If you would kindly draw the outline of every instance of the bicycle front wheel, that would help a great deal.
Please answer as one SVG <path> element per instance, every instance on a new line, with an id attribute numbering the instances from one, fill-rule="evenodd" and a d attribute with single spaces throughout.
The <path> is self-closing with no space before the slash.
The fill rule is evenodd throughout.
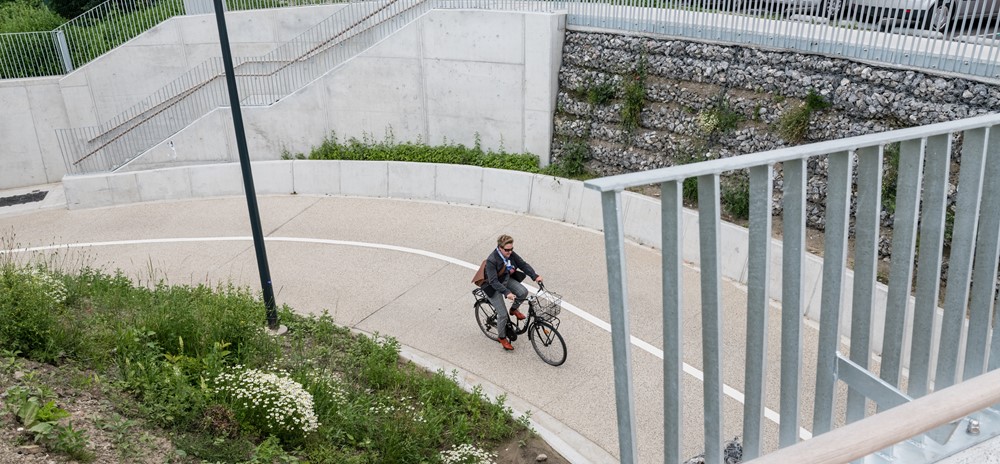
<path id="1" fill-rule="evenodd" d="M 492 305 L 487 300 L 478 300 L 474 305 L 476 320 L 482 332 L 489 338 L 495 341 L 499 339 L 497 328 L 497 315 Z"/>
<path id="2" fill-rule="evenodd" d="M 534 349 L 541 359 L 552 366 L 560 366 L 565 362 L 567 354 L 566 346 L 562 336 L 554 327 L 547 322 L 541 321 L 537 321 L 529 328 L 529 338 Z"/>

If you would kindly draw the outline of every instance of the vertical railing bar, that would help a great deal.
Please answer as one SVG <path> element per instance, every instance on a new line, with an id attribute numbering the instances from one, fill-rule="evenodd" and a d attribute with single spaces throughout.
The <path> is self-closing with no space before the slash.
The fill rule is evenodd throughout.
<path id="1" fill-rule="evenodd" d="M 703 390 L 704 400 L 704 426 L 705 464 L 722 464 L 721 448 L 722 442 L 722 398 L 723 393 L 721 349 L 720 345 L 722 334 L 720 281 L 721 277 L 720 236 L 720 187 L 718 173 L 698 177 L 699 240 L 701 275 L 702 346 L 704 378 Z"/>
<path id="2" fill-rule="evenodd" d="M 948 273 L 941 332 L 941 336 L 939 340 L 937 366 L 934 384 L 936 391 L 955 384 L 956 372 L 959 361 L 959 345 L 968 307 L 970 283 L 973 263 L 974 245 L 977 233 L 985 160 L 986 127 L 964 131 L 964 136 L 958 185 L 956 209 L 948 265 Z"/>
<path id="3" fill-rule="evenodd" d="M 779 447 L 785 447 L 797 443 L 799 435 L 799 421 L 800 372 L 802 361 L 802 316 L 803 284 L 802 273 L 804 260 L 806 159 L 798 159 L 782 163 L 783 177 L 782 258 L 782 296 L 780 402 Z"/>
<path id="4" fill-rule="evenodd" d="M 824 243 L 821 304 L 814 405 L 813 435 L 816 436 L 831 430 L 833 425 L 833 407 L 836 376 L 836 357 L 839 346 L 839 326 L 841 307 L 842 281 L 845 269 L 846 259 L 848 216 L 850 208 L 851 164 L 852 156 L 847 152 L 838 152 L 828 155 L 828 186 Z"/>
<path id="5" fill-rule="evenodd" d="M 861 148 L 857 153 L 858 162 L 857 179 L 858 187 L 855 235 L 854 285 L 852 301 L 850 343 L 850 360 L 862 368 L 868 368 L 870 356 L 870 343 L 872 319 L 872 307 L 875 294 L 876 272 L 878 249 L 883 151 L 883 146 Z M 847 424 L 865 417 L 866 403 L 865 396 L 851 388 L 848 393 L 846 415 Z"/>
<path id="6" fill-rule="evenodd" d="M 918 258 L 911 352 L 909 366 L 908 395 L 914 398 L 920 398 L 928 392 L 931 375 L 931 340 L 933 335 L 935 314 L 938 301 L 944 229 L 946 192 L 950 161 L 951 134 L 928 137 L 926 148 L 925 173 L 923 187 L 923 200 L 920 214 L 919 241 L 920 245 Z"/>
<path id="7" fill-rule="evenodd" d="M 682 181 L 672 181 L 661 184 L 662 270 L 663 325 L 664 413 L 664 462 L 682 462 L 682 413 L 683 405 L 682 392 L 683 350 L 681 325 L 683 318 L 682 310 L 683 236 Z"/>
<path id="8" fill-rule="evenodd" d="M 980 211 L 980 226 L 977 238 L 975 264 L 972 279 L 972 293 L 969 305 L 969 325 L 963 374 L 963 379 L 967 380 L 984 372 L 986 354 L 989 350 L 987 342 L 991 325 L 990 316 L 994 308 L 993 306 L 1000 249 L 1000 210 L 995 203 L 1000 196 L 1000 127 L 988 128 L 987 142 L 984 148 L 987 152 L 984 180 L 983 201 Z M 998 336 L 994 330 L 994 344 Z"/>
<path id="9" fill-rule="evenodd" d="M 743 437 L 743 459 L 752 459 L 761 455 L 762 439 L 762 424 L 764 419 L 765 377 L 767 354 L 767 325 L 769 306 L 772 213 L 773 165 L 754 166 L 750 171 L 750 195 L 747 294 L 747 325 L 744 394 Z"/>
<path id="10" fill-rule="evenodd" d="M 891 262 L 887 297 L 880 378 L 899 388 L 905 332 L 905 323 L 914 270 L 914 261 L 921 178 L 923 174 L 924 155 L 926 139 L 902 141 L 899 148 L 896 193 L 891 252 L 893 258 Z"/>
<path id="11" fill-rule="evenodd" d="M 637 462 L 638 457 L 636 435 L 633 422 L 635 415 L 631 360 L 631 350 L 629 322 L 627 303 L 627 274 L 625 270 L 623 211 L 621 203 L 621 191 L 602 192 L 602 210 L 608 274 L 610 319 L 612 338 L 612 350 L 614 366 L 615 391 L 620 459 L 621 463 L 632 464 Z"/>

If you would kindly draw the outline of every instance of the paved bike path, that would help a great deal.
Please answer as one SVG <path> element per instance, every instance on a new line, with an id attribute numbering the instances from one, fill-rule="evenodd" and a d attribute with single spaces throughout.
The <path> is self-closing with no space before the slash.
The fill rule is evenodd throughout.
<path id="1" fill-rule="evenodd" d="M 259 197 L 270 268 L 278 301 L 302 312 L 328 311 L 337 322 L 360 331 L 394 336 L 405 346 L 404 353 L 431 368 L 458 369 L 461 378 L 509 395 L 516 410 L 532 410 L 544 437 L 574 462 L 613 462 L 618 452 L 603 240 L 601 233 L 551 220 L 484 208 L 402 200 L 287 195 Z M 13 233 L 16 248 L 88 243 L 80 248 L 63 249 L 50 259 L 67 266 L 100 265 L 110 270 L 119 268 L 140 283 L 164 279 L 173 284 L 229 281 L 257 289 L 259 282 L 244 198 L 234 197 L 144 204 L 74 211 L 57 208 L 6 213 L 0 208 L 0 235 Z M 526 338 L 518 339 L 515 352 L 506 352 L 479 332 L 472 313 L 471 275 L 502 232 L 515 236 L 515 247 L 567 302 L 560 329 L 567 343 L 568 357 L 564 366 L 550 367 L 537 357 Z M 645 246 L 627 245 L 632 319 L 636 417 L 641 462 L 662 462 L 662 358 L 656 355 L 661 345 L 659 252 Z M 685 270 L 685 361 L 690 365 L 684 378 L 686 456 L 702 453 L 701 385 L 698 376 L 701 361 L 697 271 Z M 731 388 L 725 400 L 725 436 L 740 436 L 745 290 L 727 281 L 723 290 L 726 330 L 724 380 Z M 769 408 L 777 409 L 777 375 L 769 379 Z M 803 397 L 803 417 L 810 417 L 811 398 Z M 809 348 L 803 357 L 808 372 L 815 357 Z M 777 335 L 772 334 L 772 357 L 777 363 Z M 777 426 L 769 422 L 768 429 L 773 438 Z"/>

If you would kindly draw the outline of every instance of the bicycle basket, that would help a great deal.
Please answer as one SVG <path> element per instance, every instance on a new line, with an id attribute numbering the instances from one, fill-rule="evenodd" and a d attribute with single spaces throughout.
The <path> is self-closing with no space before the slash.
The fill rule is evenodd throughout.
<path id="1" fill-rule="evenodd" d="M 562 299 L 560 295 L 555 293 L 544 290 L 537 292 L 536 298 L 537 304 L 536 311 L 536 315 L 543 320 L 550 320 L 556 317 L 561 311 L 561 303 Z"/>

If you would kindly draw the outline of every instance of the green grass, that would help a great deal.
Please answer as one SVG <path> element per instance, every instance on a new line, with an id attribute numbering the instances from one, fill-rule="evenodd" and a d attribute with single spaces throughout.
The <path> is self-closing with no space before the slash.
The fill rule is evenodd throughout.
<path id="1" fill-rule="evenodd" d="M 7 321 L 0 326 L 0 369 L 12 369 L 28 360 L 67 366 L 86 365 L 94 372 L 66 377 L 66 383 L 82 388 L 98 383 L 124 399 L 115 415 L 97 424 L 119 443 L 123 459 L 136 456 L 136 440 L 127 440 L 139 419 L 168 432 L 181 462 L 293 462 L 297 459 L 313 462 L 442 462 L 441 452 L 465 444 L 488 450 L 526 430 L 527 418 L 513 419 L 502 397 L 491 402 L 479 389 L 470 394 L 458 387 L 454 374 L 429 373 L 399 359 L 399 345 L 393 338 L 359 336 L 335 324 L 327 314 L 315 317 L 298 316 L 287 307 L 280 308 L 281 321 L 290 328 L 284 337 L 266 335 L 262 300 L 247 290 L 230 286 L 167 286 L 137 287 L 121 274 L 109 274 L 88 268 L 70 275 L 42 267 L 27 268 L 0 262 L 0 319 Z M 87 436 L 70 425 L 48 433 L 43 443 L 50 450 L 83 459 Z M 60 401 L 26 376 L 19 380 L 20 394 L 6 394 L 6 408 L 20 410 L 26 405 L 58 405 Z M 264 392 L 253 394 L 260 402 L 242 400 L 238 393 L 256 385 Z M 24 416 L 36 423 L 53 422 L 29 409 Z"/>
<path id="2" fill-rule="evenodd" d="M 508 153 L 501 148 L 500 151 L 482 150 L 478 135 L 475 143 L 471 148 L 461 144 L 449 143 L 433 146 L 418 142 L 409 142 L 397 143 L 391 135 L 380 141 L 367 136 L 361 139 L 351 138 L 341 142 L 334 133 L 318 146 L 312 149 L 309 155 L 284 153 L 282 159 L 339 160 L 354 160 L 418 162 L 468 165 L 490 168 L 511 170 L 580 179 L 589 177 L 583 165 L 589 155 L 586 148 L 573 145 L 564 157 L 556 162 L 542 168 L 536 155 L 529 153 Z"/>

